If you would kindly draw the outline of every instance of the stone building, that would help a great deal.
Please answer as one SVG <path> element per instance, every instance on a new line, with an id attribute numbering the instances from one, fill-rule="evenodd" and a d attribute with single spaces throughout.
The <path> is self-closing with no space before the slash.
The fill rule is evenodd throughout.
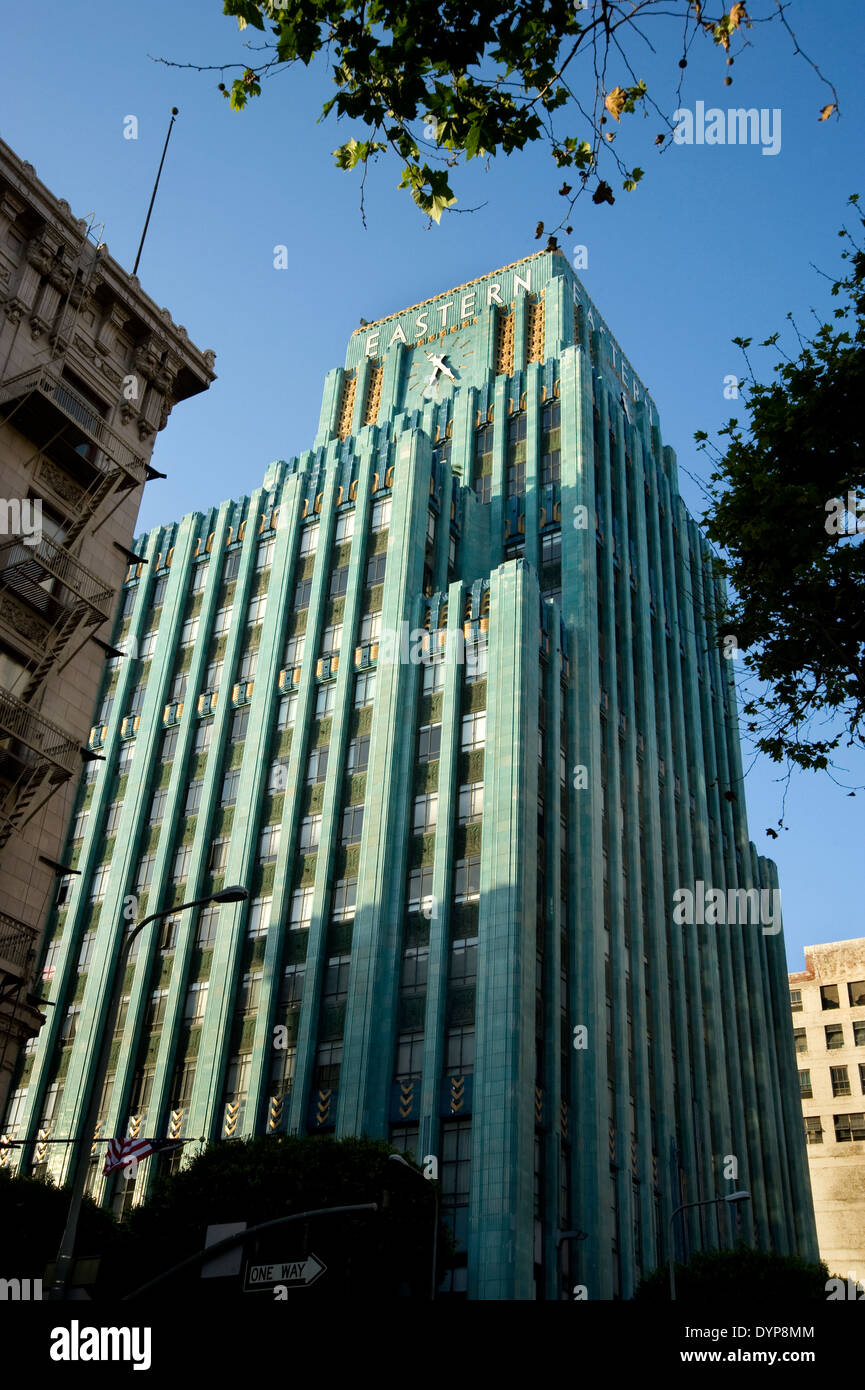
<path id="1" fill-rule="evenodd" d="M 144 483 L 158 475 L 149 462 L 157 435 L 177 402 L 207 389 L 213 379 L 213 353 L 199 351 L 166 310 L 156 306 L 98 242 L 95 230 L 38 181 L 34 169 L 0 141 L 0 885 L 0 1106 L 4 1101 L 19 1045 L 37 1031 L 43 1018 L 32 978 L 40 931 L 57 891 L 57 873 L 81 767 L 106 658 L 117 595 L 125 573 Z"/>
<path id="2" fill-rule="evenodd" d="M 846 1278 L 850 1271 L 865 1286 L 865 937 L 805 947 L 805 970 L 789 974 L 790 997 L 813 1200 L 820 1254 L 832 1273 Z"/>

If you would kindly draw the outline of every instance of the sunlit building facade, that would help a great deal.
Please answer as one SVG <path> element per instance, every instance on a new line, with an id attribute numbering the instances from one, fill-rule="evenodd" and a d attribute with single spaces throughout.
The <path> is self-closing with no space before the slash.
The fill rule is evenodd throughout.
<path id="1" fill-rule="evenodd" d="M 744 1187 L 752 1198 L 735 1209 L 695 1208 L 673 1222 L 679 1253 L 743 1238 L 770 1249 L 816 1253 L 780 924 L 677 925 L 673 894 L 707 884 L 773 894 L 776 869 L 748 841 L 732 672 L 710 634 L 722 600 L 707 548 L 678 495 L 675 454 L 662 445 L 656 408 L 561 252 L 550 249 L 353 332 L 343 366 L 328 373 L 314 447 L 269 467 L 260 489 L 139 537 L 113 639 L 126 653 L 109 671 L 90 739 L 107 760 L 86 771 L 66 852 L 80 873 L 62 887 L 42 974 L 55 1006 L 18 1082 L 5 1132 L 28 1143 L 7 1160 L 62 1173 L 70 1151 L 50 1142 L 80 1125 L 107 1003 L 105 982 L 125 921 L 241 883 L 249 902 L 181 913 L 146 930 L 125 978 L 100 1131 L 229 1139 L 269 1132 L 371 1134 L 435 1163 L 459 1252 L 439 1294 L 482 1299 L 629 1298 L 641 1276 L 666 1257 L 675 1208 Z M 145 1196 L 156 1162 L 149 1159 L 128 1191 L 93 1180 L 116 1207 Z"/>

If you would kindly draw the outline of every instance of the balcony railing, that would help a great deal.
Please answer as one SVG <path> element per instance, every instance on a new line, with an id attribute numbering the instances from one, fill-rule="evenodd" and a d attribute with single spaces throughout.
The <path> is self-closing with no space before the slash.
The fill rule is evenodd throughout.
<path id="1" fill-rule="evenodd" d="M 23 746 L 39 759 L 46 761 L 59 771 L 71 776 L 80 766 L 80 749 L 78 744 L 64 731 L 8 691 L 0 690 L 0 740 L 11 739 Z M 0 742 L 0 752 L 12 752 L 14 756 L 19 756 L 18 748 L 3 749 Z"/>
<path id="2" fill-rule="evenodd" d="M 43 535 L 36 545 L 27 545 L 19 537 L 0 546 L 0 581 L 42 612 L 53 602 L 63 607 L 74 607 L 82 603 L 104 622 L 110 614 L 113 589 L 90 571 L 53 539 Z M 45 582 L 54 579 L 63 588 L 45 588 Z"/>
<path id="3" fill-rule="evenodd" d="M 109 460 L 120 467 L 138 483 L 144 483 L 147 475 L 147 464 L 145 458 L 137 453 L 101 418 L 93 405 L 55 371 L 43 365 L 9 379 L 0 386 L 0 407 L 22 400 L 34 392 L 52 404 L 58 412 L 71 422 L 106 455 Z M 93 464 L 102 471 L 106 471 L 98 462 Z M 12 425 L 16 424 L 16 416 L 12 414 Z"/>
<path id="4" fill-rule="evenodd" d="M 31 961 L 35 958 L 38 934 L 36 929 L 0 911 L 0 971 L 23 979 Z"/>

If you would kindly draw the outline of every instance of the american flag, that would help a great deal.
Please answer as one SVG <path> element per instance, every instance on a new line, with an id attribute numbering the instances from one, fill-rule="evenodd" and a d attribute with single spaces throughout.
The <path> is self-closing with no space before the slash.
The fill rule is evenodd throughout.
<path id="1" fill-rule="evenodd" d="M 179 1147 L 182 1141 L 177 1140 L 137 1138 L 112 1138 L 108 1144 L 103 1172 L 106 1176 L 118 1168 L 131 1164 L 135 1165 L 151 1154 Z"/>

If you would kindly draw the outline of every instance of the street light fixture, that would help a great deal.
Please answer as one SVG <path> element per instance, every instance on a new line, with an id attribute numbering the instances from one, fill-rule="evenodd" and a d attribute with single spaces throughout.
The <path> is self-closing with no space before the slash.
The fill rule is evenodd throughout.
<path id="1" fill-rule="evenodd" d="M 434 1206 L 434 1225 L 432 1249 L 432 1260 L 430 1290 L 430 1300 L 434 1301 L 436 1296 L 437 1282 L 437 1256 L 439 1213 L 439 1196 L 437 1187 L 433 1184 Z M 388 1157 L 390 1161 L 396 1162 L 427 1182 L 419 1171 L 406 1161 L 402 1154 L 392 1153 Z"/>
<path id="2" fill-rule="evenodd" d="M 751 1193 L 746 1190 L 738 1190 L 727 1194 L 710 1199 L 682 1204 L 672 1212 L 670 1220 L 670 1251 L 669 1260 L 670 1294 L 671 1300 L 675 1301 L 676 1297 L 675 1269 L 674 1264 L 674 1222 L 677 1215 L 687 1209 L 718 1204 L 725 1202 L 731 1204 L 739 1203 L 751 1199 Z"/>
<path id="3" fill-rule="evenodd" d="M 122 983 L 132 945 L 144 927 L 157 920 L 177 915 L 184 910 L 212 903 L 223 904 L 241 902 L 249 897 L 248 889 L 239 885 L 232 885 L 217 892 L 148 915 L 124 934 L 116 962 L 108 967 L 106 991 L 109 1002 L 108 1014 L 103 1031 L 98 1063 L 92 1084 L 89 1104 L 83 1127 L 83 1136 L 77 1136 L 86 1145 L 95 1134 L 117 1018 L 119 999 L 114 987 L 118 974 Z M 64 1299 L 71 1272 L 81 1208 L 89 1170 L 88 1154 L 82 1152 L 78 1157 L 72 1187 L 72 1194 L 65 1228 L 56 1260 L 54 1281 L 48 1296 L 53 1300 Z"/>

